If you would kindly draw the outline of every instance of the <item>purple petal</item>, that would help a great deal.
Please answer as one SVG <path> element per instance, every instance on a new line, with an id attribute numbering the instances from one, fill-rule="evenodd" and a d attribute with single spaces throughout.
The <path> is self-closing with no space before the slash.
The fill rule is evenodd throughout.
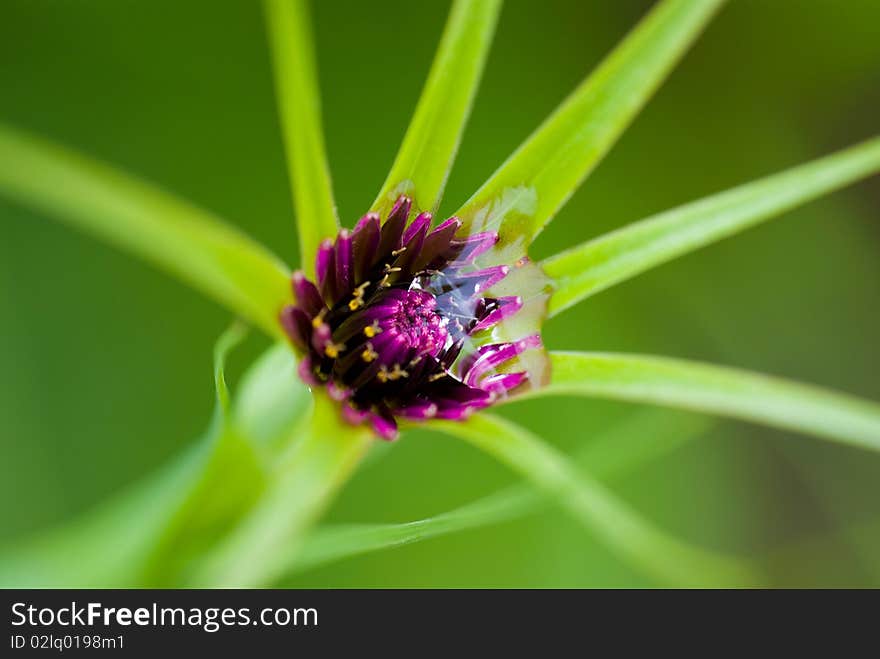
<path id="1" fill-rule="evenodd" d="M 346 403 L 341 406 L 341 412 L 344 420 L 352 425 L 359 425 L 365 421 L 369 415 L 369 413 L 361 410 L 359 410 Z"/>
<path id="2" fill-rule="evenodd" d="M 332 306 L 335 302 L 335 254 L 332 240 L 327 239 L 322 242 L 318 249 L 316 260 L 316 273 L 317 285 L 324 299 L 328 306 Z"/>
<path id="3" fill-rule="evenodd" d="M 322 323 L 313 329 L 311 339 L 311 344 L 314 350 L 321 355 L 325 355 L 325 349 L 332 341 L 331 329 L 326 323 Z"/>
<path id="4" fill-rule="evenodd" d="M 330 398 L 338 402 L 344 401 L 351 397 L 352 392 L 349 388 L 341 387 L 331 380 L 327 384 L 327 391 Z"/>
<path id="5" fill-rule="evenodd" d="M 528 379 L 528 373 L 524 372 L 517 372 L 513 373 L 503 373 L 490 376 L 485 378 L 481 383 L 481 388 L 493 394 L 502 394 L 520 385 Z"/>
<path id="6" fill-rule="evenodd" d="M 391 266 L 395 269 L 390 275 L 388 283 L 393 284 L 404 278 L 411 279 L 414 273 L 413 265 L 420 256 L 427 232 L 430 227 L 430 214 L 422 214 L 407 228 L 402 241 L 402 252 L 398 254 Z"/>
<path id="7" fill-rule="evenodd" d="M 369 413 L 369 419 L 374 430 L 379 437 L 388 441 L 392 441 L 398 439 L 398 428 L 396 423 L 391 415 L 386 416 L 374 413 Z"/>
<path id="8" fill-rule="evenodd" d="M 380 218 L 377 213 L 368 213 L 358 222 L 352 234 L 352 249 L 354 265 L 354 286 L 362 283 L 368 274 L 379 244 L 381 225 Z"/>
<path id="9" fill-rule="evenodd" d="M 424 401 L 403 406 L 395 410 L 396 414 L 405 418 L 421 421 L 435 417 L 439 411 L 437 405 L 432 402 Z"/>
<path id="10" fill-rule="evenodd" d="M 450 242 L 463 223 L 456 217 L 452 217 L 440 224 L 426 236 L 419 258 L 413 264 L 413 270 L 418 271 L 428 268 L 439 268 L 446 264 L 442 256 L 449 250 Z"/>
<path id="11" fill-rule="evenodd" d="M 314 373 L 313 361 L 310 356 L 305 356 L 299 363 L 297 368 L 299 377 L 308 385 L 314 387 L 322 384 L 316 377 Z"/>
<path id="12" fill-rule="evenodd" d="M 528 349 L 540 347 L 541 343 L 539 335 L 533 335 L 512 343 L 491 344 L 480 348 L 475 354 L 475 358 L 462 366 L 464 370 L 463 380 L 468 386 L 477 387 L 480 379 L 485 374 Z"/>
<path id="13" fill-rule="evenodd" d="M 321 309 L 324 308 L 324 303 L 316 286 L 303 275 L 302 271 L 295 271 L 291 277 L 293 291 L 298 306 L 302 309 L 311 317 L 316 316 Z"/>
<path id="14" fill-rule="evenodd" d="M 282 311 L 280 317 L 281 323 L 287 334 L 292 341 L 299 349 L 304 351 L 308 349 L 311 335 L 311 320 L 307 314 L 300 308 L 293 306 L 287 306 Z"/>
<path id="15" fill-rule="evenodd" d="M 471 330 L 471 332 L 481 331 L 501 322 L 503 320 L 518 312 L 521 308 L 523 303 L 521 297 L 517 296 L 495 298 L 494 302 L 497 306 L 482 318 Z"/>
<path id="16" fill-rule="evenodd" d="M 448 407 L 437 409 L 436 418 L 447 420 L 451 420 L 458 421 L 466 419 L 472 412 L 473 408 L 467 405 L 461 404 L 454 404 Z"/>
<path id="17" fill-rule="evenodd" d="M 405 245 L 411 241 L 411 240 L 417 233 L 422 232 L 426 233 L 432 221 L 432 214 L 426 212 L 418 215 L 406 229 L 403 234 L 401 244 Z"/>
<path id="18" fill-rule="evenodd" d="M 490 249 L 497 243 L 499 236 L 497 232 L 491 231 L 471 235 L 459 240 L 453 241 L 452 245 L 456 250 L 453 263 L 451 265 L 459 266 L 471 263 L 478 257 Z"/>
<path id="19" fill-rule="evenodd" d="M 353 265 L 352 250 L 352 241 L 350 231 L 342 229 L 337 238 L 335 248 L 335 292 L 338 299 L 349 294 L 352 289 L 352 269 Z"/>
<path id="20" fill-rule="evenodd" d="M 510 270 L 509 266 L 503 265 L 486 268 L 471 272 L 461 273 L 457 273 L 454 279 L 454 285 L 464 293 L 470 296 L 478 295 L 488 290 L 506 277 Z"/>
<path id="21" fill-rule="evenodd" d="M 403 196 L 398 199 L 381 229 L 380 242 L 373 260 L 373 264 L 383 261 L 387 261 L 392 251 L 398 249 L 401 245 L 401 239 L 411 207 L 412 202 L 410 198 Z"/>

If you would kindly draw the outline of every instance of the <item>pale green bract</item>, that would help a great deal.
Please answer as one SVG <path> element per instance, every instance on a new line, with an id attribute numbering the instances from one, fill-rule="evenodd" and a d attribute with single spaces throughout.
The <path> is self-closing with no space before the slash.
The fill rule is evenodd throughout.
<path id="1" fill-rule="evenodd" d="M 402 524 L 336 526 L 309 532 L 374 442 L 364 430 L 343 425 L 327 396 L 312 393 L 295 377 L 296 361 L 285 340 L 272 347 L 250 369 L 231 397 L 223 373 L 224 356 L 244 335 L 237 324 L 218 341 L 215 360 L 216 414 L 206 435 L 160 473 L 74 522 L 0 551 L 0 583 L 6 586 L 255 586 L 275 583 L 291 574 L 341 558 L 522 516 L 553 500 L 619 556 L 658 581 L 678 585 L 751 585 L 765 583 L 755 561 L 689 545 L 646 520 L 593 477 L 609 476 L 665 453 L 699 432 L 707 421 L 697 415 L 665 434 L 663 420 L 651 415 L 645 425 L 586 446 L 577 464 L 528 431 L 502 419 L 479 413 L 464 423 L 435 422 L 433 427 L 467 442 L 512 468 L 529 482 L 433 518 Z M 288 267 L 261 246 L 216 217 L 127 174 L 8 126 L 0 126 L 0 194 L 105 240 L 172 273 L 274 338 L 283 338 L 277 315 L 291 300 Z M 471 229 L 498 228 L 504 242 L 524 251 L 615 142 L 722 4 L 719 0 L 661 0 L 639 25 L 465 204 L 459 214 Z M 553 353 L 553 381 L 532 396 L 583 395 L 673 407 L 752 421 L 862 448 L 880 449 L 880 406 L 842 394 L 736 370 L 658 357 L 586 353 Z M 650 218 L 545 260 L 542 267 L 556 281 L 549 312 L 558 312 L 600 290 L 880 170 L 880 141 L 876 138 L 839 153 Z M 381 210 L 400 193 L 411 194 L 420 210 L 436 210 L 474 98 L 500 9 L 499 0 L 456 0 L 415 114 L 374 208 Z M 282 136 L 286 149 L 301 249 L 301 267 L 310 272 L 316 246 L 339 229 L 321 126 L 320 101 L 308 8 L 303 0 L 264 0 L 268 41 L 272 56 Z"/>

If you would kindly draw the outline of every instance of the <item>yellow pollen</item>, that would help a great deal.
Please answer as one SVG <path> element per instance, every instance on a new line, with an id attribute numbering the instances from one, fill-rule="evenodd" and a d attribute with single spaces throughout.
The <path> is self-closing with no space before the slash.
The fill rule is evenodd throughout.
<path id="1" fill-rule="evenodd" d="M 330 342 L 325 346 L 324 351 L 326 356 L 333 359 L 337 358 L 340 352 L 345 349 L 345 344 L 337 344 Z"/>
<path id="2" fill-rule="evenodd" d="M 321 309 L 317 316 L 312 320 L 312 326 L 316 329 L 320 327 L 323 323 L 324 318 L 326 314 L 326 309 Z"/>
<path id="3" fill-rule="evenodd" d="M 356 297 L 349 302 L 348 306 L 351 311 L 355 311 L 363 305 L 363 301 L 361 297 Z"/>
<path id="4" fill-rule="evenodd" d="M 361 354 L 362 360 L 368 363 L 373 361 L 378 357 L 378 353 L 374 351 L 372 345 L 369 343 L 367 343 L 365 349 Z"/>
<path id="5" fill-rule="evenodd" d="M 388 374 L 388 378 L 392 380 L 408 377 L 408 372 L 401 368 L 400 364 L 394 364 L 392 371 Z"/>
<path id="6" fill-rule="evenodd" d="M 368 338 L 372 338 L 383 331 L 379 325 L 379 321 L 375 320 L 370 326 L 365 327 L 363 331 L 364 335 Z"/>
<path id="7" fill-rule="evenodd" d="M 447 377 L 445 372 L 441 372 L 433 375 L 428 378 L 428 382 L 433 382 L 443 378 L 443 377 Z"/>
<path id="8" fill-rule="evenodd" d="M 379 286 L 384 288 L 385 287 L 389 287 L 390 285 L 389 280 L 389 276 L 386 274 L 380 282 Z"/>
<path id="9" fill-rule="evenodd" d="M 407 248 L 405 247 L 407 246 L 404 246 L 397 250 L 394 250 L 390 253 L 395 257 L 405 252 Z"/>
<path id="10" fill-rule="evenodd" d="M 392 273 L 399 272 L 403 269 L 400 267 L 393 267 L 389 264 L 385 264 L 383 270 L 383 272 L 387 274 L 385 275 Z"/>

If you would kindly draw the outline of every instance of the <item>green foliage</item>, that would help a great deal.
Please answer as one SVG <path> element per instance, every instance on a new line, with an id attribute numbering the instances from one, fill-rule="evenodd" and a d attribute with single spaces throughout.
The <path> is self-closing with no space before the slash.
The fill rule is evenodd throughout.
<path id="1" fill-rule="evenodd" d="M 624 354 L 557 352 L 551 354 L 553 381 L 548 387 L 530 392 L 527 396 L 567 395 L 590 396 L 676 407 L 747 420 L 873 450 L 880 450 L 880 405 L 851 396 L 764 375 L 728 368 L 669 358 Z"/>
<path id="2" fill-rule="evenodd" d="M 414 198 L 415 208 L 436 211 L 464 129 L 488 53 L 501 5 L 501 0 L 455 0 L 447 24 L 423 92 L 396 159 L 372 209 L 384 214 L 400 194 L 407 194 Z"/>
<path id="3" fill-rule="evenodd" d="M 629 505 L 617 498 L 601 484 L 574 467 L 568 459 L 528 431 L 502 419 L 480 413 L 465 423 L 443 422 L 439 424 L 445 432 L 465 440 L 501 461 L 553 497 L 577 519 L 618 553 L 663 583 L 679 586 L 755 586 L 760 580 L 755 568 L 742 559 L 722 555 L 689 545 L 659 529 L 640 517 Z"/>
<path id="4" fill-rule="evenodd" d="M 317 519 L 337 490 L 349 476 L 373 439 L 367 429 L 345 426 L 334 403 L 320 395 L 316 400 L 315 413 L 303 429 L 304 437 L 292 445 L 271 471 L 267 488 L 250 512 L 226 539 L 210 552 L 189 583 L 194 586 L 254 587 L 269 584 L 283 573 L 290 555 L 297 550 L 309 528 Z"/>
<path id="5" fill-rule="evenodd" d="M 499 227 L 504 241 L 526 247 L 578 187 L 626 128 L 721 4 L 721 0 L 662 0 L 631 33 L 516 152 L 509 158 L 457 213 L 465 222 L 477 227 Z"/>
<path id="6" fill-rule="evenodd" d="M 155 187 L 84 156 L 0 124 L 0 192 L 20 203 L 31 206 L 79 229 L 95 235 L 168 271 L 259 327 L 271 336 L 281 336 L 277 315 L 290 296 L 287 268 L 265 248 L 206 212 Z"/>
<path id="7" fill-rule="evenodd" d="M 129 586 L 136 585 L 255 586 L 275 583 L 285 575 L 344 557 L 522 516 L 553 499 L 614 551 L 661 582 L 679 585 L 749 585 L 765 583 L 751 562 L 695 547 L 654 526 L 593 477 L 612 476 L 674 448 L 695 431 L 664 436 L 653 419 L 648 432 L 635 430 L 586 446 L 578 465 L 525 429 L 489 415 L 476 415 L 465 423 L 436 422 L 434 427 L 464 439 L 522 475 L 531 485 L 505 490 L 450 512 L 406 524 L 336 526 L 308 534 L 373 443 L 368 431 L 341 423 L 335 405 L 321 393 L 315 397 L 295 378 L 295 361 L 286 342 L 273 347 L 250 368 L 231 403 L 224 376 L 225 355 L 244 335 L 238 324 L 219 340 L 215 354 L 216 412 L 206 435 L 158 475 L 69 525 L 0 551 L 0 582 L 4 585 Z M 283 337 L 276 316 L 289 297 L 287 268 L 267 250 L 205 212 L 110 167 L 11 128 L 0 126 L 0 192 L 123 248 L 171 272 L 278 339 Z M 663 0 L 462 208 L 459 214 L 473 228 L 498 227 L 505 242 L 523 251 L 604 156 L 721 4 L 719 0 Z M 880 448 L 880 406 L 849 396 L 735 370 L 662 358 L 611 354 L 555 353 L 552 384 L 530 396 L 582 395 L 671 406 L 754 421 L 875 450 Z M 553 314 L 610 285 L 872 173 L 880 166 L 880 142 L 876 139 L 818 161 L 664 213 L 548 259 L 543 265 L 559 284 L 550 306 Z M 375 208 L 406 191 L 420 207 L 434 210 L 442 193 L 483 68 L 501 2 L 456 1 L 421 99 Z M 315 60 L 306 4 L 301 0 L 266 0 L 265 9 L 281 125 L 290 169 L 303 266 L 310 273 L 316 246 L 338 228 L 323 139 Z"/>
<path id="8" fill-rule="evenodd" d="M 447 534 L 512 520 L 543 510 L 550 502 L 544 491 L 525 483 L 507 488 L 451 511 L 429 518 L 398 524 L 343 524 L 319 528 L 309 537 L 300 552 L 291 554 L 290 573 L 300 572 L 338 560 L 370 552 L 393 548 Z M 694 439 L 712 424 L 697 416 L 671 416 L 667 413 L 652 412 L 634 416 L 626 422 L 591 440 L 577 452 L 575 460 L 580 468 L 599 478 L 617 478 L 641 467 Z"/>
<path id="9" fill-rule="evenodd" d="M 228 397 L 224 374 L 224 363 L 229 350 L 244 338 L 243 327 L 235 325 L 219 339 L 215 351 L 215 379 L 217 403 L 213 419 L 206 434 L 156 475 L 63 528 L 43 534 L 0 552 L 0 581 L 4 586 L 37 587 L 116 587 L 177 585 L 195 557 L 214 544 L 252 503 L 263 487 L 267 474 L 257 448 L 240 434 L 230 421 Z"/>
<path id="10" fill-rule="evenodd" d="M 300 247 L 300 264 L 309 278 L 314 275 L 314 255 L 320 242 L 326 238 L 334 237 L 338 230 L 338 225 L 329 168 L 325 151 L 321 119 L 320 98 L 307 1 L 302 0 L 264 0 L 268 36 L 272 52 L 278 108 L 287 155 L 293 204 L 296 212 Z"/>
<path id="11" fill-rule="evenodd" d="M 779 215 L 797 206 L 880 171 L 880 137 L 795 168 L 659 214 L 615 231 L 551 257 L 541 264 L 545 272 L 557 281 L 549 304 L 550 315 L 554 315 L 593 294 L 665 262 Z"/>

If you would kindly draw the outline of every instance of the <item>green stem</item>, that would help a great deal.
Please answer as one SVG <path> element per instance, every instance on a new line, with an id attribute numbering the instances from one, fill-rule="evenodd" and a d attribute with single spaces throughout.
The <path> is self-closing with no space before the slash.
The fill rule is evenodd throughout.
<path id="1" fill-rule="evenodd" d="M 561 454 L 527 431 L 499 418 L 479 413 L 464 423 L 443 421 L 439 424 L 445 432 L 465 440 L 494 457 L 530 480 L 533 484 L 552 496 L 606 544 L 662 582 L 678 586 L 745 586 L 757 583 L 759 578 L 754 567 L 741 559 L 722 555 L 691 546 L 655 527 L 643 519 L 624 502 L 617 499 L 600 484 L 578 470 Z"/>
<path id="2" fill-rule="evenodd" d="M 351 474 L 373 440 L 372 435 L 365 429 L 345 426 L 339 419 L 338 405 L 321 394 L 315 397 L 315 411 L 304 437 L 281 462 L 263 495 L 248 515 L 221 545 L 213 550 L 195 572 L 189 585 L 200 587 L 255 587 L 270 584 L 283 573 L 290 558 L 298 549 L 307 531 L 329 504 L 335 494 Z"/>
<path id="3" fill-rule="evenodd" d="M 300 249 L 300 263 L 307 276 L 313 276 L 313 260 L 321 240 L 337 235 L 338 226 L 330 173 L 324 144 L 317 70 L 307 1 L 303 0 L 264 0 L 267 28 L 272 55 L 279 114 L 287 157 L 293 203 L 296 212 Z"/>

